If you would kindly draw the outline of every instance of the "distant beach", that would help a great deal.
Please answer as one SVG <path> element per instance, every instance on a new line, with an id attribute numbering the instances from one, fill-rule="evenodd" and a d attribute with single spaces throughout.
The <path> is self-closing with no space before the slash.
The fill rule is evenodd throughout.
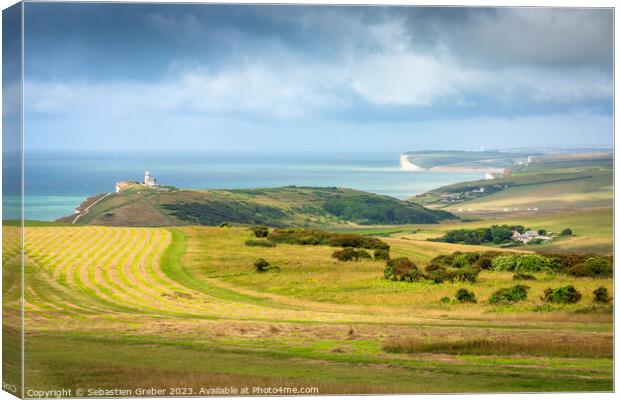
<path id="1" fill-rule="evenodd" d="M 421 172 L 434 172 L 457 173 L 485 174 L 483 175 L 488 178 L 489 174 L 503 174 L 506 170 L 505 168 L 489 167 L 475 167 L 455 165 L 440 165 L 429 168 L 423 168 L 413 163 L 407 154 L 400 154 L 400 166 L 404 171 Z"/>

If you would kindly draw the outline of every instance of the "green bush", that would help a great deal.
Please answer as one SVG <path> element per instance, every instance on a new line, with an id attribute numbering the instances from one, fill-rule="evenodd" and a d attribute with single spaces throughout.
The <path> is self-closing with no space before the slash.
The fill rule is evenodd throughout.
<path id="1" fill-rule="evenodd" d="M 452 302 L 451 301 L 450 297 L 446 296 L 445 296 L 440 299 L 440 302 L 444 304 L 448 304 Z"/>
<path id="2" fill-rule="evenodd" d="M 571 285 L 567 285 L 559 288 L 549 288 L 545 289 L 543 298 L 542 298 L 545 302 L 554 303 L 565 303 L 563 304 L 577 303 L 581 299 L 582 295 L 575 287 Z"/>
<path id="3" fill-rule="evenodd" d="M 477 269 L 473 267 L 466 267 L 453 272 L 451 276 L 454 280 L 458 281 L 476 283 L 478 275 L 480 273 L 480 269 Z"/>
<path id="4" fill-rule="evenodd" d="M 254 262 L 255 271 L 259 273 L 263 273 L 269 271 L 277 271 L 281 268 L 275 265 L 272 265 L 267 261 L 261 258 L 259 258 Z"/>
<path id="5" fill-rule="evenodd" d="M 570 228 L 565 228 L 561 231 L 560 236 L 571 236 L 573 233 L 572 229 Z"/>
<path id="6" fill-rule="evenodd" d="M 513 271 L 516 273 L 541 272 L 539 271 L 553 272 L 555 265 L 552 259 L 539 254 L 524 254 L 520 255 L 516 254 L 504 254 L 494 258 L 492 262 L 493 270 L 498 271 Z"/>
<path id="7" fill-rule="evenodd" d="M 580 264 L 575 265 L 570 269 L 570 273 L 575 276 L 582 277 L 592 277 L 601 278 L 612 277 L 613 273 L 613 266 L 610 260 L 600 257 L 590 257 L 584 262 Z"/>
<path id="8" fill-rule="evenodd" d="M 518 256 L 517 263 L 513 271 L 517 273 L 539 272 L 543 271 L 549 273 L 554 272 L 554 264 L 552 260 L 547 257 L 543 256 L 539 254 L 525 254 Z"/>
<path id="9" fill-rule="evenodd" d="M 453 272 L 447 270 L 445 266 L 433 263 L 431 263 L 424 268 L 427 274 L 426 277 L 436 283 L 442 283 L 447 280 L 454 281 L 454 276 Z"/>
<path id="10" fill-rule="evenodd" d="M 285 228 L 281 229 L 275 229 L 268 233 L 268 237 L 272 242 L 302 245 L 326 245 L 334 247 L 348 247 L 370 249 L 375 250 L 379 249 L 389 251 L 389 245 L 379 239 L 366 236 L 351 234 L 344 234 L 330 233 L 319 230 L 306 229 L 300 228 Z"/>
<path id="11" fill-rule="evenodd" d="M 609 295 L 608 290 L 604 287 L 600 287 L 593 291 L 594 297 L 594 301 L 600 303 L 608 303 L 611 301 L 611 297 Z"/>
<path id="12" fill-rule="evenodd" d="M 477 301 L 474 293 L 473 292 L 463 288 L 460 288 L 456 293 L 456 300 L 461 303 L 476 303 Z"/>
<path id="13" fill-rule="evenodd" d="M 410 271 L 409 274 L 404 275 L 404 281 L 409 282 L 416 282 L 425 279 L 425 277 L 423 273 L 417 269 Z"/>
<path id="14" fill-rule="evenodd" d="M 389 251 L 387 250 L 382 249 L 379 249 L 375 250 L 373 255 L 375 260 L 384 260 L 386 261 L 390 259 Z"/>
<path id="15" fill-rule="evenodd" d="M 276 244 L 267 240 L 257 240 L 251 239 L 253 240 L 247 240 L 245 243 L 246 246 L 259 247 L 267 247 L 271 248 L 272 247 L 276 247 Z"/>
<path id="16" fill-rule="evenodd" d="M 583 254 L 547 254 L 546 256 L 553 260 L 555 271 L 560 271 L 566 273 L 570 273 L 570 269 L 575 266 L 583 263 L 588 259 L 594 256 L 591 255 Z"/>
<path id="17" fill-rule="evenodd" d="M 451 230 L 445 233 L 442 237 L 430 239 L 427 240 L 432 241 L 454 243 L 477 244 L 492 242 L 496 244 L 510 242 L 512 236 L 513 230 L 523 233 L 525 228 L 521 225 L 509 226 L 511 225 L 492 225 L 494 226 L 480 228 Z"/>
<path id="18" fill-rule="evenodd" d="M 254 265 L 256 272 L 266 272 L 268 269 L 270 265 L 270 263 L 262 258 L 258 258 L 254 263 Z"/>
<path id="19" fill-rule="evenodd" d="M 536 278 L 534 275 L 525 273 L 515 273 L 513 276 L 513 280 L 536 280 Z"/>
<path id="20" fill-rule="evenodd" d="M 478 253 L 462 253 L 456 254 L 453 258 L 452 263 L 452 267 L 457 268 L 462 268 L 469 267 L 477 261 L 479 257 Z"/>
<path id="21" fill-rule="evenodd" d="M 527 293 L 530 287 L 523 285 L 516 285 L 510 288 L 502 288 L 498 290 L 492 294 L 488 301 L 490 304 L 509 303 L 514 303 L 522 301 L 527 299 Z"/>
<path id="22" fill-rule="evenodd" d="M 456 271 L 450 271 L 446 269 L 438 269 L 440 270 L 435 270 L 430 273 L 427 274 L 427 278 L 431 280 L 435 283 L 442 283 L 446 281 L 454 282 L 456 275 Z"/>
<path id="23" fill-rule="evenodd" d="M 349 247 L 369 249 L 377 250 L 378 249 L 385 250 L 389 250 L 389 245 L 386 243 L 378 239 L 360 235 L 346 234 L 330 234 L 327 244 L 333 247 Z"/>
<path id="24" fill-rule="evenodd" d="M 451 266 L 453 261 L 454 257 L 462 253 L 460 252 L 455 252 L 449 255 L 440 255 L 436 257 L 431 260 L 431 264 L 436 264 L 440 265 Z"/>
<path id="25" fill-rule="evenodd" d="M 357 250 L 351 247 L 346 248 L 333 252 L 332 257 L 340 261 L 351 261 L 353 260 L 358 261 L 361 259 L 370 259 L 371 255 L 367 251 L 363 250 Z"/>
<path id="26" fill-rule="evenodd" d="M 445 271 L 448 269 L 444 266 L 439 264 L 433 263 L 431 263 L 425 267 L 425 271 L 428 273 L 431 273 L 437 271 Z"/>
<path id="27" fill-rule="evenodd" d="M 388 261 L 384 270 L 384 275 L 386 279 L 394 281 L 406 281 L 410 282 L 419 280 L 423 278 L 422 273 L 418 270 L 416 265 L 411 261 L 404 257 L 400 258 L 394 259 Z"/>
<path id="28" fill-rule="evenodd" d="M 494 271 L 512 271 L 516 267 L 519 257 L 518 255 L 509 253 L 510 254 L 505 254 L 495 257 L 492 262 L 492 267 Z"/>
<path id="29" fill-rule="evenodd" d="M 268 236 L 269 232 L 269 228 L 265 226 L 256 226 L 249 228 L 257 238 L 264 238 Z"/>
<path id="30" fill-rule="evenodd" d="M 480 257 L 476 263 L 476 264 L 480 269 L 484 270 L 488 270 L 492 268 L 493 257 L 487 256 L 484 256 Z"/>

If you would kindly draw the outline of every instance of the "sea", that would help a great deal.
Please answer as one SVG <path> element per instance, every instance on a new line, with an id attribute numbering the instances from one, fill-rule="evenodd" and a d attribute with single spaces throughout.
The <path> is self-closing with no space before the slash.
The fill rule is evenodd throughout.
<path id="1" fill-rule="evenodd" d="M 291 185 L 302 186 L 346 187 L 403 199 L 445 185 L 462 181 L 483 179 L 482 173 L 412 172 L 402 170 L 399 165 L 399 153 L 290 153 L 187 153 L 118 153 L 110 152 L 82 153 L 30 152 L 24 155 L 25 219 L 51 221 L 74 213 L 74 209 L 87 197 L 100 193 L 114 191 L 116 182 L 122 180 L 143 180 L 145 170 L 150 171 L 160 184 L 193 189 L 228 189 L 278 187 Z M 11 210 L 5 210 L 5 217 L 11 214 Z"/>

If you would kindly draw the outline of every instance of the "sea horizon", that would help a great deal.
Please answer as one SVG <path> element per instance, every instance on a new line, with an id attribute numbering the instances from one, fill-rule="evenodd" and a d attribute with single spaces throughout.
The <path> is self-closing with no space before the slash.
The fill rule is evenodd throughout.
<path id="1" fill-rule="evenodd" d="M 404 199 L 444 185 L 483 178 L 482 173 L 420 172 L 403 171 L 399 165 L 400 152 L 355 152 L 274 151 L 253 153 L 240 151 L 230 152 L 143 152 L 123 151 L 61 152 L 52 151 L 27 151 L 25 155 L 26 165 L 24 178 L 25 206 L 24 215 L 27 220 L 51 221 L 72 214 L 74 209 L 87 197 L 101 193 L 114 192 L 116 181 L 127 180 L 142 181 L 146 170 L 150 171 L 160 184 L 173 186 L 184 189 L 245 189 L 290 186 L 343 187 Z"/>

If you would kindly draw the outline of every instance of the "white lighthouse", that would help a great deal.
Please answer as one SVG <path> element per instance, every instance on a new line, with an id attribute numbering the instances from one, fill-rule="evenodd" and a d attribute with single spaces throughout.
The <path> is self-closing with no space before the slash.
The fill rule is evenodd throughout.
<path id="1" fill-rule="evenodd" d="M 156 179 L 152 177 L 151 173 L 147 170 L 146 172 L 145 170 L 144 181 L 144 185 L 151 187 L 157 186 L 156 185 Z"/>

